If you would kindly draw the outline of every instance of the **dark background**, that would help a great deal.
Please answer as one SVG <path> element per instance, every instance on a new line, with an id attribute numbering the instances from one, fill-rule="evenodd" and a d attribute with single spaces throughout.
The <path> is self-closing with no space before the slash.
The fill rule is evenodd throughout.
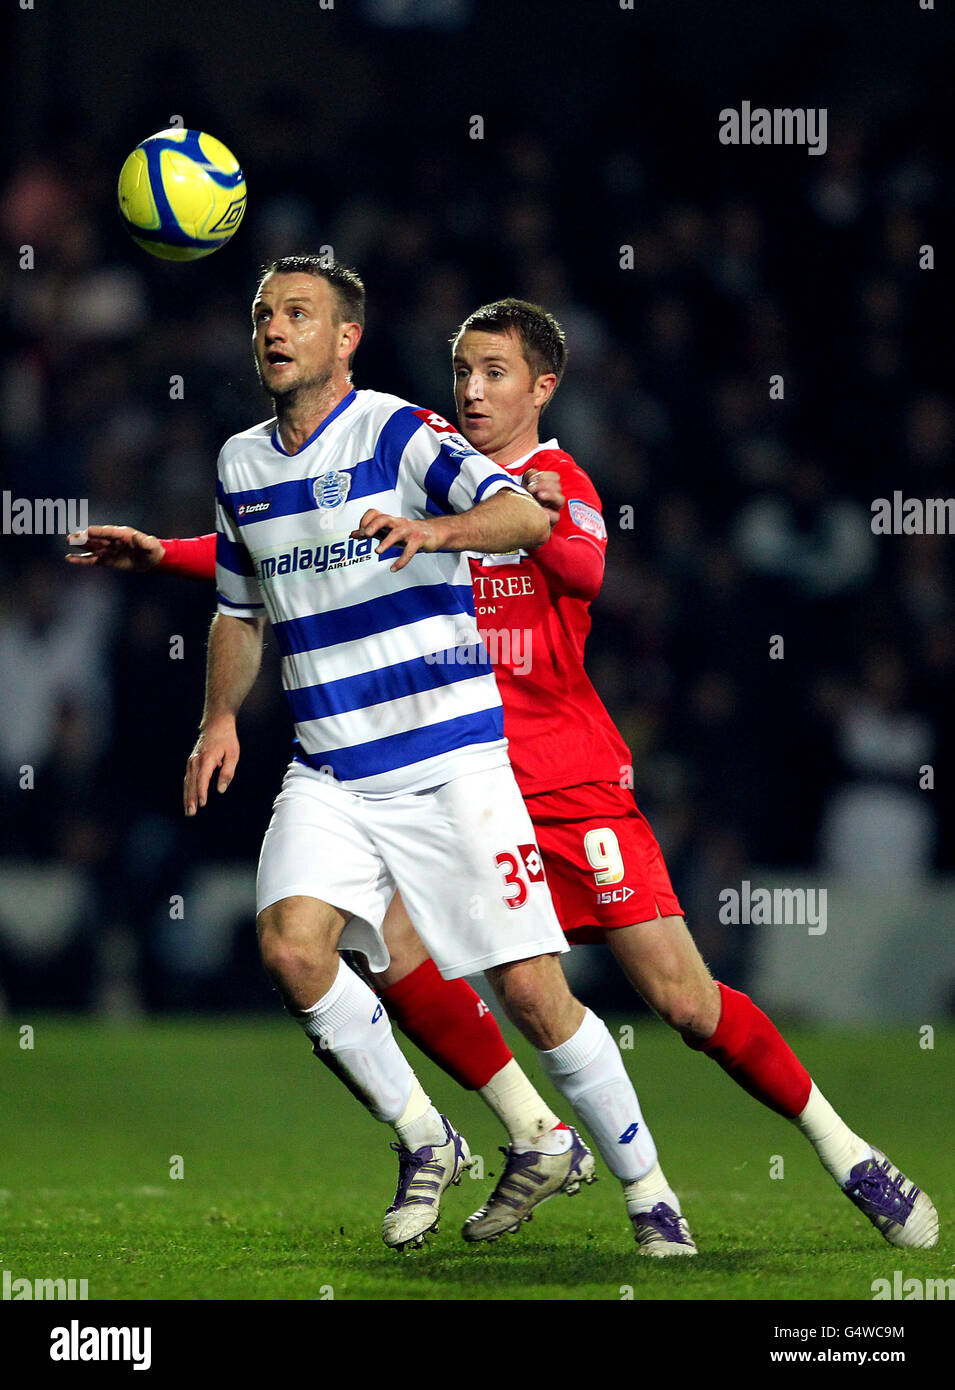
<path id="1" fill-rule="evenodd" d="M 90 521 L 131 523 L 166 537 L 212 530 L 214 457 L 226 436 L 270 414 L 252 374 L 248 310 L 260 262 L 328 245 L 365 278 L 370 308 L 355 381 L 451 413 L 448 337 L 477 304 L 510 293 L 542 302 L 566 327 L 569 371 L 544 424 L 595 478 L 611 531 L 607 579 L 594 608 L 589 670 L 634 754 L 637 799 L 662 841 L 674 882 L 711 964 L 730 983 L 746 983 L 749 938 L 716 924 L 718 893 L 764 866 L 828 876 L 920 881 L 955 868 L 952 775 L 953 578 L 950 536 L 874 537 L 869 512 L 874 497 L 945 497 L 952 489 L 950 260 L 953 49 L 948 16 L 899 3 L 647 3 L 493 3 L 489 0 L 359 0 L 132 5 L 37 0 L 37 10 L 17 13 L 4 104 L 10 170 L 0 186 L 4 488 L 21 497 L 89 498 Z M 211 590 L 185 580 L 76 572 L 63 564 L 64 539 L 3 536 L 0 554 L 0 869 L 70 870 L 44 910 L 60 919 L 49 946 L 30 951 L 2 923 L 19 915 L 8 886 L 0 905 L 0 984 L 11 1006 L 107 1007 L 118 971 L 147 1008 L 271 1006 L 255 955 L 251 900 L 226 958 L 211 968 L 182 946 L 194 924 L 169 922 L 169 895 L 188 895 L 198 868 L 216 860 L 252 865 L 289 750 L 289 726 L 273 668 L 246 705 L 239 776 L 227 799 L 187 826 L 180 813 L 180 782 L 199 716 Z M 250 206 L 233 243 L 191 266 L 156 262 L 127 239 L 115 212 L 115 178 L 130 148 L 177 116 L 227 143 L 246 170 Z M 829 151 L 720 145 L 719 110 L 746 101 L 769 107 L 826 107 Z M 934 246 L 938 269 L 918 269 L 922 245 Z M 771 374 L 784 375 L 785 400 L 769 400 Z M 785 660 L 769 660 L 771 636 L 785 637 Z M 184 400 L 169 399 L 171 375 L 184 377 Z M 921 766 L 933 766 L 935 790 L 919 789 Z M 484 117 L 484 140 L 468 138 L 472 115 Z M 34 269 L 19 268 L 22 246 L 34 247 Z M 634 269 L 620 269 L 621 246 L 633 247 Z M 184 659 L 170 659 L 170 637 L 183 638 Z"/>

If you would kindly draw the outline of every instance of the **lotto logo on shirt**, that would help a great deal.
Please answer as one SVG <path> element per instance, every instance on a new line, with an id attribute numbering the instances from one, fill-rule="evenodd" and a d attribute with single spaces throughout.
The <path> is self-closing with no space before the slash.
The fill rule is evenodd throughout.
<path id="1" fill-rule="evenodd" d="M 443 417 L 436 413 L 423 409 L 414 410 L 415 415 L 426 423 L 435 433 L 457 433 L 456 427 Z"/>

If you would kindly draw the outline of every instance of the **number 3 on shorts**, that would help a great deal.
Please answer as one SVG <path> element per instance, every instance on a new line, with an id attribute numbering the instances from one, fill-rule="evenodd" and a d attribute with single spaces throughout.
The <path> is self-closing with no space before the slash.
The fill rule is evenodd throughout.
<path id="1" fill-rule="evenodd" d="M 515 856 L 505 852 L 496 855 L 496 863 L 505 870 L 503 883 L 516 891 L 504 895 L 504 902 L 508 908 L 514 909 L 522 907 L 528 896 L 528 889 L 521 876 L 519 866 Z"/>
<path id="2" fill-rule="evenodd" d="M 505 852 L 495 855 L 495 863 L 505 871 L 503 880 L 505 885 L 515 890 L 503 896 L 503 900 L 509 909 L 521 908 L 528 898 L 528 888 L 521 871 L 522 866 L 529 882 L 536 883 L 546 881 L 540 853 L 535 843 L 518 845 L 518 851 L 522 865 L 513 853 Z"/>
<path id="3" fill-rule="evenodd" d="M 625 869 L 617 836 L 612 829 L 605 827 L 592 829 L 585 834 L 583 843 L 588 862 L 595 871 L 594 876 L 597 886 L 619 883 L 625 876 Z"/>

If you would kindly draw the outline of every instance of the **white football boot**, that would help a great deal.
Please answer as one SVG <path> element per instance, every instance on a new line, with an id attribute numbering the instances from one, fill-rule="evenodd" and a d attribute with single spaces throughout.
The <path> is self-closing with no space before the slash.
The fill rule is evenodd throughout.
<path id="1" fill-rule="evenodd" d="M 385 1245 L 397 1249 L 411 1248 L 423 1245 L 425 1234 L 438 1231 L 440 1198 L 448 1186 L 460 1183 L 464 1170 L 471 1165 L 471 1155 L 466 1141 L 450 1124 L 446 1117 L 441 1116 L 446 1131 L 446 1142 L 439 1146 L 424 1146 L 413 1152 L 400 1143 L 390 1145 L 399 1157 L 399 1177 L 395 1198 L 385 1215 L 382 1234 Z"/>

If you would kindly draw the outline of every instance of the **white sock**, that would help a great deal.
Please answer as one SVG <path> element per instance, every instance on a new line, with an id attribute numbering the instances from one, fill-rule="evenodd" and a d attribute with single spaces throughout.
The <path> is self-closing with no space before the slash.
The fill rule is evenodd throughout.
<path id="1" fill-rule="evenodd" d="M 478 1092 L 507 1130 L 510 1139 L 517 1149 L 539 1148 L 541 1138 L 560 1124 L 559 1119 L 540 1096 L 515 1059 L 511 1058 Z M 571 1143 L 568 1133 L 565 1148 Z M 564 1150 L 558 1148 L 550 1151 L 559 1152 Z"/>
<path id="2" fill-rule="evenodd" d="M 658 1162 L 646 1176 L 636 1181 L 624 1183 L 624 1195 L 629 1215 L 650 1211 L 661 1201 L 670 1206 L 679 1215 L 683 1215 L 679 1200 L 667 1181 Z"/>
<path id="3" fill-rule="evenodd" d="M 824 1167 L 841 1186 L 846 1182 L 853 1167 L 862 1160 L 872 1157 L 872 1148 L 849 1128 L 821 1093 L 813 1081 L 808 1101 L 802 1112 L 793 1121 L 813 1145 Z"/>
<path id="4" fill-rule="evenodd" d="M 423 1146 L 434 1147 L 444 1145 L 447 1141 L 444 1122 L 415 1076 L 412 1092 L 402 1114 L 393 1124 L 400 1142 L 413 1153 Z"/>
<path id="5" fill-rule="evenodd" d="M 314 1043 L 313 1052 L 335 1073 L 376 1119 L 393 1125 L 407 1108 L 416 1080 L 413 1071 L 395 1042 L 388 1016 L 376 994 L 340 959 L 338 973 L 330 990 L 312 1008 L 292 1013 Z"/>
<path id="6" fill-rule="evenodd" d="M 555 1086 L 566 1098 L 590 1131 L 602 1156 L 613 1174 L 625 1182 L 633 1182 L 646 1176 L 656 1166 L 657 1154 L 652 1136 L 643 1118 L 635 1091 L 624 1067 L 620 1053 L 604 1023 L 588 1009 L 576 1033 L 557 1048 L 540 1053 L 543 1067 Z"/>

